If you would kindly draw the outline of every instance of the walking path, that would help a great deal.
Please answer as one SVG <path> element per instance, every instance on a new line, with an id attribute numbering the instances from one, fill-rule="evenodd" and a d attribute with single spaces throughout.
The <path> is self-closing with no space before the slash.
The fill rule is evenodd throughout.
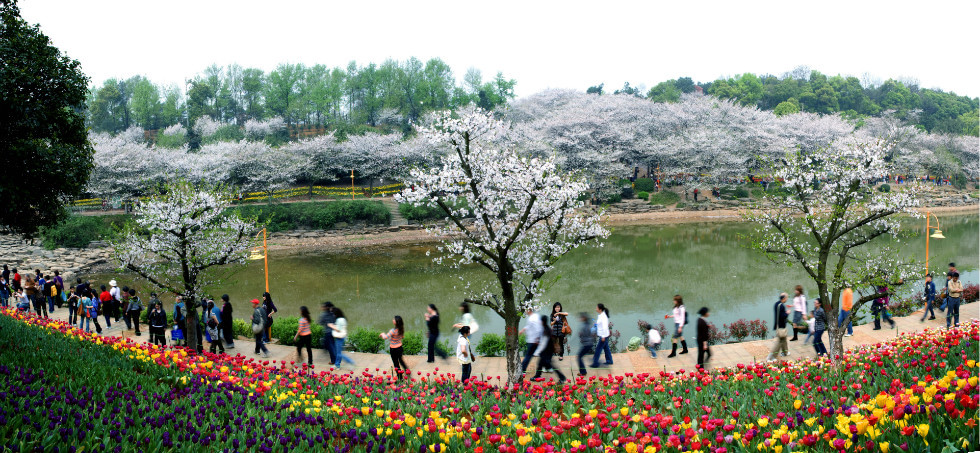
<path id="1" fill-rule="evenodd" d="M 685 332 L 691 353 L 667 359 L 668 351 L 660 351 L 657 358 L 652 358 L 646 349 L 613 354 L 614 364 L 608 367 L 588 370 L 589 375 L 657 373 L 662 371 L 671 372 L 694 369 L 697 353 L 693 335 L 694 328 L 690 326 Z M 873 330 L 873 324 L 854 326 L 854 336 L 844 338 L 844 345 L 847 349 L 894 339 L 900 334 L 924 329 L 945 327 L 944 313 L 939 312 L 936 320 L 920 322 L 922 310 L 906 317 L 895 318 L 896 328 L 885 327 L 877 331 Z M 774 341 L 770 339 L 711 346 L 713 357 L 706 365 L 710 367 L 729 367 L 741 364 L 748 364 L 765 360 Z M 260 354 L 254 354 L 254 341 L 241 339 L 235 341 L 236 349 L 226 349 L 227 353 L 263 360 L 290 362 L 297 360 L 295 347 L 275 344 L 268 344 L 270 359 L 262 359 Z M 437 372 L 459 374 L 460 366 L 451 353 L 448 360 L 437 359 L 435 363 L 426 363 L 425 356 L 405 356 L 406 363 L 417 377 Z M 356 363 L 356 367 L 345 364 L 342 373 L 367 370 L 372 373 L 390 371 L 392 366 L 389 354 L 347 353 Z M 479 357 L 473 368 L 473 375 L 486 380 L 499 379 L 506 382 L 506 360 L 502 357 Z M 125 329 L 125 322 L 113 322 L 110 328 L 103 327 L 103 336 L 121 336 L 142 342 L 149 342 L 148 326 L 141 325 L 142 336 L 135 336 L 134 331 Z M 804 335 L 800 334 L 799 341 L 789 343 L 790 359 L 816 356 L 812 345 L 803 343 Z M 579 371 L 573 354 L 560 361 L 555 357 L 554 363 L 570 378 Z M 314 364 L 316 370 L 332 370 L 326 351 L 314 349 Z M 966 323 L 978 316 L 977 305 L 971 303 L 961 308 L 961 323 Z M 67 308 L 55 310 L 51 315 L 55 319 L 66 321 L 68 317 Z M 528 373 L 536 369 L 536 361 L 529 368 Z M 591 356 L 587 356 L 586 365 L 590 364 Z"/>

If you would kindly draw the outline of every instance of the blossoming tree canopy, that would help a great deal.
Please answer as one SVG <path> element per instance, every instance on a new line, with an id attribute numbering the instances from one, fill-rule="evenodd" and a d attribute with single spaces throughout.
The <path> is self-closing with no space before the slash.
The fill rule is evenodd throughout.
<path id="1" fill-rule="evenodd" d="M 891 234 L 897 241 L 899 220 L 894 214 L 903 213 L 918 217 L 914 208 L 919 205 L 917 184 L 906 184 L 897 190 L 889 192 L 874 191 L 874 182 L 893 172 L 892 164 L 885 159 L 892 145 L 884 141 L 863 142 L 848 138 L 810 152 L 801 151 L 788 153 L 785 158 L 771 163 L 770 174 L 782 182 L 790 194 L 783 199 L 769 194 L 768 199 L 773 207 L 746 213 L 747 218 L 759 224 L 752 238 L 752 245 L 773 261 L 802 266 L 817 286 L 819 296 L 829 319 L 837 320 L 840 292 L 849 286 L 863 296 L 856 300 L 851 313 L 855 313 L 862 304 L 876 298 L 875 286 L 896 284 L 913 275 L 918 266 L 913 257 L 903 256 L 898 249 L 884 247 L 873 253 L 859 254 L 860 247 L 881 236 Z M 845 329 L 840 329 L 837 322 L 828 322 L 832 356 L 842 354 L 841 340 Z"/>
<path id="2" fill-rule="evenodd" d="M 181 296 L 192 308 L 205 287 L 234 269 L 218 267 L 229 264 L 244 263 L 253 243 L 254 219 L 243 218 L 235 211 L 226 211 L 233 195 L 222 187 L 198 187 L 186 181 L 178 181 L 167 186 L 164 193 L 152 197 L 135 207 L 135 225 L 130 224 L 113 243 L 114 255 L 122 267 L 138 274 L 162 290 Z M 195 329 L 187 329 L 188 344 L 196 344 Z M 194 310 L 188 310 L 188 326 L 197 322 Z"/>
<path id="3" fill-rule="evenodd" d="M 593 239 L 607 237 L 608 231 L 599 224 L 599 215 L 576 211 L 583 204 L 576 199 L 589 188 L 579 176 L 560 171 L 553 157 L 528 157 L 517 151 L 521 138 L 509 135 L 505 124 L 483 111 L 472 111 L 455 118 L 447 113 L 439 116 L 430 127 L 420 127 L 420 134 L 435 143 L 450 148 L 438 168 L 413 170 L 399 201 L 440 208 L 445 212 L 447 223 L 427 226 L 431 234 L 449 237 L 438 249 L 444 254 L 435 260 L 456 267 L 469 263 L 478 263 L 496 275 L 496 281 L 481 288 L 472 288 L 467 283 L 468 301 L 491 308 L 505 320 L 509 382 L 514 383 L 519 378 L 517 328 L 522 312 L 535 307 L 542 292 L 541 279 L 565 253 Z M 464 219 L 469 216 L 474 217 L 471 226 Z"/>

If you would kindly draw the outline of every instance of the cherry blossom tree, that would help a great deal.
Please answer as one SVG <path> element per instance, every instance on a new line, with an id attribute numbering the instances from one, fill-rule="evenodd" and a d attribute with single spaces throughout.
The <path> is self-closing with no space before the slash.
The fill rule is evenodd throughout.
<path id="1" fill-rule="evenodd" d="M 160 289 L 182 297 L 188 306 L 187 326 L 195 326 L 198 322 L 195 308 L 206 286 L 221 279 L 235 269 L 228 264 L 243 264 L 253 243 L 254 219 L 243 218 L 236 212 L 225 212 L 230 205 L 232 193 L 221 187 L 198 187 L 187 181 L 181 180 L 168 185 L 163 193 L 135 207 L 135 225 L 129 225 L 112 243 L 113 255 L 122 268 L 135 272 Z M 195 329 L 189 327 L 185 333 L 188 344 L 202 348 Z"/>
<path id="2" fill-rule="evenodd" d="M 560 171 L 553 157 L 532 157 L 520 154 L 514 146 L 502 146 L 494 141 L 506 133 L 506 125 L 485 112 L 475 111 L 462 114 L 458 119 L 446 114 L 439 117 L 432 126 L 418 128 L 421 135 L 448 150 L 437 169 L 412 169 L 406 189 L 397 196 L 398 201 L 441 208 L 446 216 L 446 224 L 433 224 L 426 227 L 431 234 L 448 237 L 438 249 L 443 253 L 435 260 L 457 268 L 468 263 L 477 263 L 493 273 L 495 280 L 482 287 L 467 286 L 467 301 L 488 307 L 504 319 L 509 384 L 516 384 L 521 377 L 518 356 L 518 325 L 523 312 L 529 308 L 535 308 L 543 291 L 542 279 L 563 255 L 582 244 L 609 234 L 600 224 L 598 214 L 589 215 L 577 209 L 583 204 L 576 199 L 589 188 L 580 176 Z M 464 219 L 470 215 L 475 219 L 470 226 Z"/>
<path id="3" fill-rule="evenodd" d="M 757 225 L 750 244 L 774 262 L 801 266 L 815 283 L 827 315 L 831 357 L 835 359 L 842 356 L 842 338 L 846 329 L 838 327 L 839 296 L 845 288 L 852 287 L 859 293 L 844 326 L 863 304 L 880 296 L 870 289 L 879 285 L 891 285 L 913 275 L 920 267 L 912 257 L 903 257 L 901 250 L 888 247 L 862 253 L 862 247 L 881 236 L 890 235 L 897 241 L 899 223 L 895 214 L 904 213 L 918 217 L 914 208 L 919 204 L 917 184 L 909 184 L 888 193 L 876 191 L 869 181 L 889 174 L 894 170 L 886 159 L 892 146 L 884 141 L 863 142 L 851 136 L 810 152 L 798 150 L 787 154 L 784 158 L 769 162 L 771 175 L 784 180 L 784 186 L 791 193 L 783 199 L 771 195 L 768 200 L 774 207 L 743 214 Z"/>

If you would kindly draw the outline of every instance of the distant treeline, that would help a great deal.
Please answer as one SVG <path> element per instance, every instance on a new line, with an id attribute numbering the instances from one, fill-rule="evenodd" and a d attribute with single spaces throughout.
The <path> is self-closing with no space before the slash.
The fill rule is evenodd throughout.
<path id="1" fill-rule="evenodd" d="M 856 77 L 839 75 L 830 77 L 817 71 L 802 67 L 779 76 L 747 73 L 731 78 L 721 78 L 711 82 L 695 82 L 688 76 L 659 83 L 645 93 L 646 97 L 657 102 L 677 102 L 682 94 L 698 90 L 725 99 L 730 99 L 746 106 L 753 105 L 780 115 L 799 112 L 826 114 L 842 113 L 845 117 L 878 116 L 886 111 L 895 111 L 894 116 L 929 132 L 962 134 L 977 136 L 980 131 L 978 112 L 980 98 L 971 98 L 940 90 L 920 88 L 915 80 L 900 81 L 892 79 L 882 82 L 866 78 L 863 82 Z M 627 83 L 615 94 L 628 94 L 642 97 L 644 93 Z M 604 85 L 589 87 L 588 92 L 602 94 Z"/>
<path id="2" fill-rule="evenodd" d="M 162 129 L 179 123 L 189 128 L 200 118 L 205 117 L 221 123 L 243 126 L 247 120 L 260 121 L 279 117 L 289 126 L 309 126 L 336 129 L 378 127 L 409 129 L 409 124 L 430 111 L 456 108 L 472 104 L 490 110 L 512 99 L 516 82 L 500 73 L 486 82 L 478 69 L 468 69 L 459 85 L 449 65 L 437 58 L 423 62 L 414 57 L 402 62 L 388 59 L 380 65 L 373 63 L 363 66 L 351 61 L 346 68 L 319 65 L 281 64 L 271 72 L 234 65 L 223 67 L 212 65 L 182 86 L 160 86 L 143 76 L 106 80 L 101 87 L 92 87 L 88 102 L 88 119 L 93 131 L 114 134 L 135 126 L 148 130 Z"/>

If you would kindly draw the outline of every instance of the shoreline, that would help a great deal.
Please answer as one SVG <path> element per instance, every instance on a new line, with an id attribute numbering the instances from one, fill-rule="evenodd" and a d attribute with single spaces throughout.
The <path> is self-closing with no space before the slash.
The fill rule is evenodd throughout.
<path id="1" fill-rule="evenodd" d="M 420 228 L 376 233 L 364 233 L 352 232 L 348 234 L 325 236 L 310 238 L 273 237 L 269 239 L 269 250 L 299 253 L 325 251 L 332 252 L 399 245 L 425 245 L 437 242 L 445 238 L 431 235 Z M 602 224 L 609 227 L 623 226 L 664 225 L 695 223 L 735 222 L 742 221 L 741 210 L 733 209 L 706 211 L 658 211 L 642 213 L 625 213 L 607 214 L 602 217 Z M 957 215 L 980 212 L 977 204 L 976 205 L 955 206 L 924 208 L 917 210 L 923 213 L 927 211 L 940 216 Z"/>

